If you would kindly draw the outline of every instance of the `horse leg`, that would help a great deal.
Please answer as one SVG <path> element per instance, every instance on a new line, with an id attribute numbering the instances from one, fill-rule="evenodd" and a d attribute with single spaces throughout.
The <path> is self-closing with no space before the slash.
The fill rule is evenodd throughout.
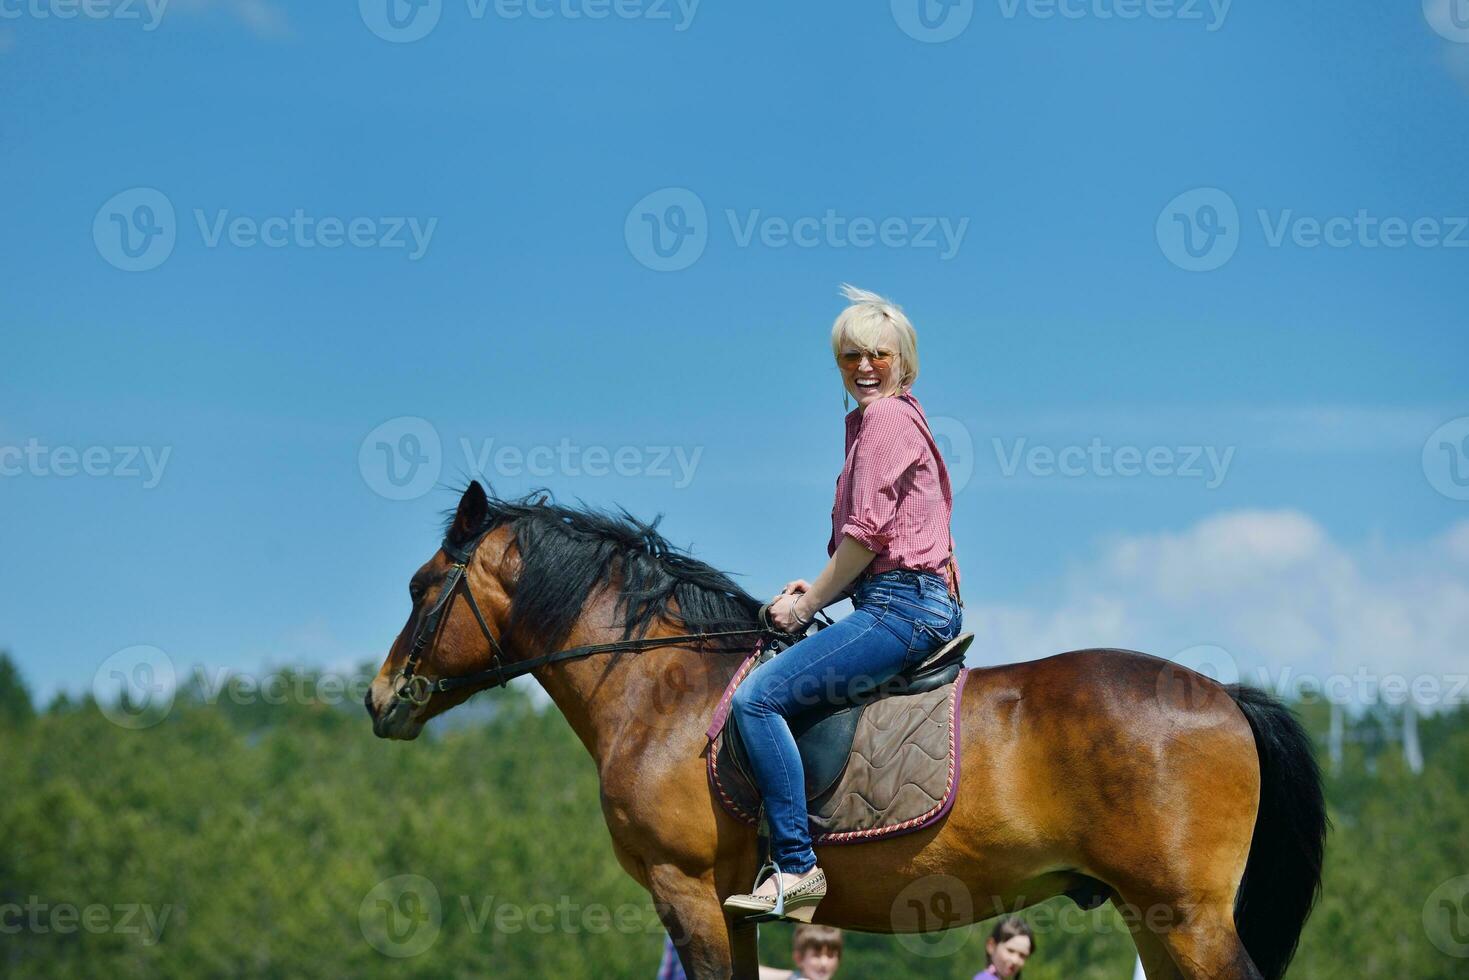
<path id="1" fill-rule="evenodd" d="M 721 980 L 732 975 L 734 952 L 742 953 L 742 971 L 733 975 L 756 977 L 754 938 L 734 935 L 727 920 L 712 877 L 692 877 L 673 865 L 663 864 L 649 868 L 649 884 L 655 907 L 677 950 L 685 973 L 693 980 Z"/>
<path id="2" fill-rule="evenodd" d="M 1190 908 L 1182 923 L 1162 934 L 1160 938 L 1180 970 L 1183 980 L 1261 980 L 1261 975 L 1246 951 L 1236 932 L 1230 903 L 1216 903 Z"/>
<path id="3" fill-rule="evenodd" d="M 1141 960 L 1146 980 L 1182 980 L 1182 975 L 1174 963 L 1159 935 L 1143 926 L 1135 927 L 1131 934 Z M 1115 897 L 1112 901 L 1113 906 L 1120 906 L 1119 901 Z"/>
<path id="4" fill-rule="evenodd" d="M 1261 976 L 1237 935 L 1233 921 L 1232 902 L 1221 900 L 1193 904 L 1165 899 L 1137 903 L 1131 896 L 1124 894 L 1121 901 L 1113 900 L 1129 925 L 1148 980 L 1261 980 Z"/>

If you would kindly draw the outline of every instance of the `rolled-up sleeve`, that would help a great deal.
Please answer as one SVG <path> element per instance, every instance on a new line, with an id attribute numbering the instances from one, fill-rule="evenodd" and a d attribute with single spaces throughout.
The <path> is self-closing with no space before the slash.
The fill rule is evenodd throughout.
<path id="1" fill-rule="evenodd" d="M 874 552 L 883 552 L 896 532 L 896 518 L 899 499 L 904 490 L 904 476 L 922 457 L 924 441 L 913 420 L 900 406 L 887 399 L 880 399 L 864 409 L 854 457 L 850 515 L 840 530 Z"/>

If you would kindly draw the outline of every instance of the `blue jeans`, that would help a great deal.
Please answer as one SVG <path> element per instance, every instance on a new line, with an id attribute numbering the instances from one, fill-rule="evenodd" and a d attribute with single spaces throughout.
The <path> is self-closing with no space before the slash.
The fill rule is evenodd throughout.
<path id="1" fill-rule="evenodd" d="M 764 804 L 771 835 L 771 856 L 783 872 L 804 873 L 816 864 L 811 842 L 802 762 L 786 719 L 816 706 L 881 683 L 907 667 L 916 665 L 961 632 L 961 612 L 942 575 L 896 568 L 858 581 L 852 613 L 829 627 L 814 632 L 755 669 L 735 691 L 731 704 Z"/>

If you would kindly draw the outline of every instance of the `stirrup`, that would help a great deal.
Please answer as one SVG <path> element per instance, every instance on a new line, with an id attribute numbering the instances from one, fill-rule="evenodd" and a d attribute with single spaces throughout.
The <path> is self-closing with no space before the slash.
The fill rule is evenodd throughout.
<path id="1" fill-rule="evenodd" d="M 776 875 L 776 902 L 773 908 L 765 912 L 753 912 L 740 915 L 736 925 L 755 925 L 766 922 L 776 921 L 785 918 L 785 891 L 784 884 L 778 864 L 771 858 L 758 870 L 749 894 L 753 895 L 766 878 L 772 873 Z"/>

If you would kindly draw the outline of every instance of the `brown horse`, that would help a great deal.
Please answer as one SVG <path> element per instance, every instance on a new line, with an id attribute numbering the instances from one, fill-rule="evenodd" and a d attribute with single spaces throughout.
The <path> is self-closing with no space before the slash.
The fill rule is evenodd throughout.
<path id="1" fill-rule="evenodd" d="M 1258 689 L 1224 685 L 1158 658 L 1122 650 L 1080 650 L 1032 662 L 973 670 L 964 689 L 961 779 L 957 798 L 946 818 L 919 832 L 860 844 L 817 847 L 830 887 L 814 921 L 869 932 L 912 933 L 961 925 L 1066 894 L 1088 909 L 1110 899 L 1131 930 L 1149 978 L 1276 978 L 1282 976 L 1319 888 L 1327 818 L 1309 738 L 1287 708 Z M 411 579 L 414 609 L 366 696 L 376 735 L 412 740 L 426 721 L 505 678 L 503 671 L 569 645 L 755 627 L 759 603 L 717 570 L 670 547 L 652 523 L 539 501 L 493 499 L 472 482 L 448 525 L 444 545 Z M 731 639 L 589 655 L 539 665 L 531 671 L 567 719 L 598 767 L 603 812 L 620 865 L 650 893 L 691 977 L 757 976 L 755 929 L 727 919 L 721 901 L 750 887 L 758 867 L 756 834 L 722 810 L 706 781 L 704 730 L 722 692 L 755 639 L 752 633 Z"/>

